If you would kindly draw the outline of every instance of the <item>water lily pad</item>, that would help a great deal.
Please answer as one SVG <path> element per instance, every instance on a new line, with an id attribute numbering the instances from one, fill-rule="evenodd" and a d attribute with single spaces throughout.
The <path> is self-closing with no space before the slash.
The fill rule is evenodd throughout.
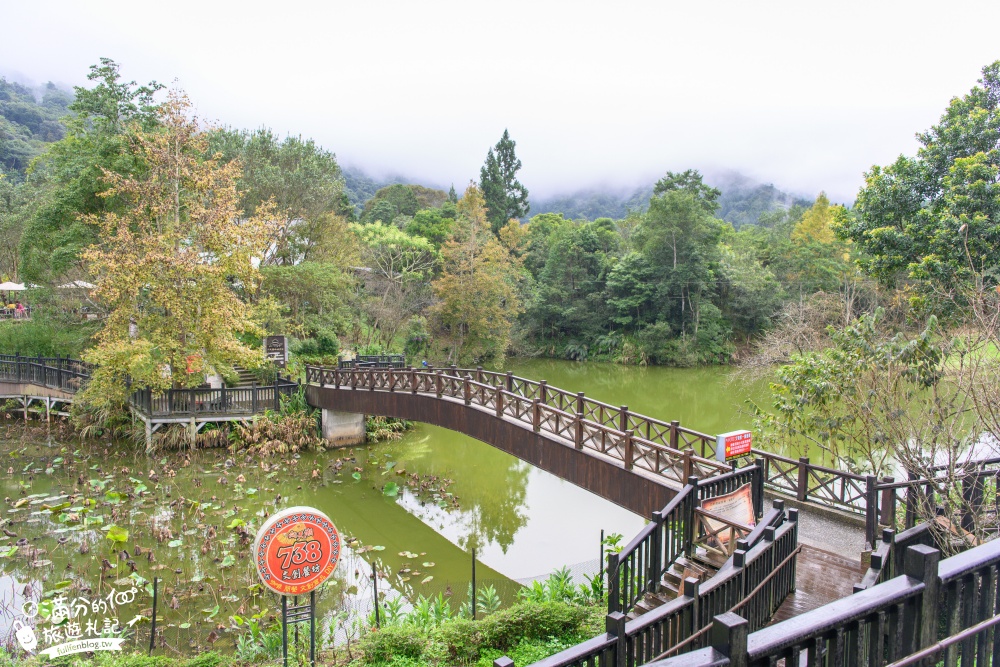
<path id="1" fill-rule="evenodd" d="M 434 567 L 436 563 L 432 562 L 424 562 L 421 564 L 425 567 Z"/>
<path id="2" fill-rule="evenodd" d="M 419 583 L 424 584 L 425 584 L 433 580 L 433 575 L 431 575 L 426 577 Z"/>
<path id="3" fill-rule="evenodd" d="M 395 482 L 389 482 L 383 487 L 383 491 L 384 495 L 391 497 L 396 497 L 399 491 L 398 486 Z"/>

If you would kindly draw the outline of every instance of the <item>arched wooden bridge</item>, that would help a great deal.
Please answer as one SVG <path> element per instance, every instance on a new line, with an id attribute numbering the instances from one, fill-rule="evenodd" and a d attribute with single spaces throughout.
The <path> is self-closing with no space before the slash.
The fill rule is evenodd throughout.
<path id="1" fill-rule="evenodd" d="M 328 368 L 307 366 L 307 401 L 314 407 L 340 412 L 389 416 L 429 423 L 468 434 L 645 517 L 665 506 L 692 476 L 704 479 L 729 471 L 730 467 L 697 453 L 709 453 L 714 446 L 714 437 L 681 427 L 679 423 L 657 420 L 574 393 L 512 375 L 476 369 Z"/>

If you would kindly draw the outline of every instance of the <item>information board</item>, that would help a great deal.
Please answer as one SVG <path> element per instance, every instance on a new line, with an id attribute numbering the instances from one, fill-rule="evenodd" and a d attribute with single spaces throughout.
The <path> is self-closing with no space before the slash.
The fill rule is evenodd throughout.
<path id="1" fill-rule="evenodd" d="M 287 337 L 282 335 L 266 336 L 264 340 L 264 347 L 265 357 L 276 365 L 283 368 L 286 367 L 288 360 L 288 344 Z"/>
<path id="2" fill-rule="evenodd" d="M 257 534 L 252 551 L 255 562 L 255 569 L 265 586 L 282 595 L 302 595 L 310 592 L 326 581 L 336 568 L 340 556 L 341 540 L 339 533 L 330 519 L 320 511 L 310 507 L 293 507 L 279 512 L 269 518 L 261 527 Z"/>
<path id="3" fill-rule="evenodd" d="M 752 449 L 752 433 L 748 430 L 741 430 L 717 435 L 716 450 L 716 457 L 718 461 L 726 462 L 750 454 Z"/>

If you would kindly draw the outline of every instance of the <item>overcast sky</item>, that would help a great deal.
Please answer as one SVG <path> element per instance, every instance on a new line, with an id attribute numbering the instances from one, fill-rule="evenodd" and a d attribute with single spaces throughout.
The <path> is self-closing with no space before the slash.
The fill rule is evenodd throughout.
<path id="1" fill-rule="evenodd" d="M 1000 2 L 743 2 L 516 2 L 381 2 L 370 0 L 343 2 L 189 2 L 0 0 L 0 75 L 36 83 L 86 84 L 87 68 L 102 56 L 116 59 L 129 80 L 175 83 L 187 91 L 202 117 L 238 127 L 261 127 L 311 137 L 337 154 L 340 162 L 377 173 L 398 172 L 460 189 L 477 175 L 487 150 L 508 127 L 524 165 L 519 177 L 534 196 L 545 196 L 593 185 L 636 185 L 653 181 L 668 169 L 736 170 L 796 193 L 813 195 L 823 188 L 837 201 L 853 200 L 866 169 L 917 149 L 914 134 L 936 122 L 951 97 L 967 93 L 986 64 L 1000 58 L 1000 44 L 991 36 L 1000 16 Z"/>

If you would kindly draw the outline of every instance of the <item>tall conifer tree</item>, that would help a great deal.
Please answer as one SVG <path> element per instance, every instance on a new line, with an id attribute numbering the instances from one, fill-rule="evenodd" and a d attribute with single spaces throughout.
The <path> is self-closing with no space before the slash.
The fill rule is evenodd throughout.
<path id="1" fill-rule="evenodd" d="M 506 128 L 497 145 L 490 149 L 481 171 L 480 189 L 483 195 L 491 228 L 495 235 L 512 218 L 520 218 L 526 216 L 530 208 L 528 201 L 528 191 L 515 177 L 522 164 L 515 154 L 516 143 L 510 137 Z"/>

